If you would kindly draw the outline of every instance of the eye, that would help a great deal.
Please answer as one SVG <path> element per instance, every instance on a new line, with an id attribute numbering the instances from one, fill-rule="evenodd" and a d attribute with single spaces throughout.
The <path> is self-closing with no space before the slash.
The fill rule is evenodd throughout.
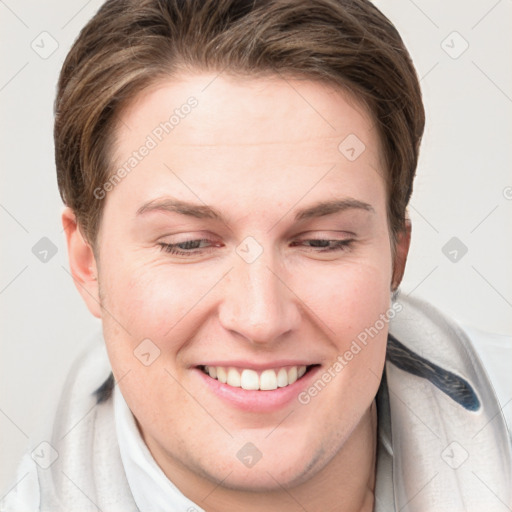
<path id="1" fill-rule="evenodd" d="M 306 239 L 304 240 L 300 240 L 292 243 L 293 246 L 302 245 L 309 249 L 312 249 L 316 252 L 325 252 L 342 251 L 348 251 L 355 240 L 351 239 L 346 239 L 342 240 L 336 239 Z"/>
<path id="2" fill-rule="evenodd" d="M 187 256 L 201 254 L 210 250 L 214 247 L 218 247 L 221 245 L 208 239 L 195 239 L 191 240 L 188 240 L 176 243 L 159 243 L 160 248 L 167 253 L 178 255 Z"/>
<path id="3" fill-rule="evenodd" d="M 207 253 L 217 247 L 221 247 L 221 243 L 202 238 L 204 239 L 193 239 L 175 243 L 166 243 L 162 242 L 158 244 L 164 252 L 175 255 L 182 256 L 195 256 Z M 336 251 L 348 251 L 355 240 L 351 239 L 346 239 L 342 240 L 336 239 L 305 239 L 292 242 L 291 246 L 301 246 L 316 253 L 330 253 Z"/>

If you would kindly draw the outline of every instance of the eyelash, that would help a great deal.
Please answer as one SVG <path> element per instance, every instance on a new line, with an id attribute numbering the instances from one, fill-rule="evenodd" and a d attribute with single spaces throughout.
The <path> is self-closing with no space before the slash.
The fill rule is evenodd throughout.
<path id="1" fill-rule="evenodd" d="M 198 248 L 193 251 L 187 250 L 181 250 L 178 246 L 186 244 L 192 244 L 196 242 L 212 242 L 207 239 L 191 239 L 193 240 L 188 240 L 174 244 L 162 243 L 158 244 L 161 246 L 162 250 L 168 253 L 180 255 L 192 255 L 197 254 Z M 210 247 L 207 249 L 211 249 L 214 247 Z"/>
<path id="2" fill-rule="evenodd" d="M 184 256 L 189 256 L 198 254 L 202 250 L 195 248 L 192 250 L 184 250 L 178 247 L 181 245 L 208 242 L 212 242 L 207 239 L 193 239 L 173 244 L 165 243 L 160 243 L 161 250 L 167 253 Z M 305 239 L 298 242 L 325 242 L 334 243 L 334 245 L 328 248 L 318 247 L 322 250 L 314 251 L 320 253 L 328 253 L 338 251 L 346 251 L 350 249 L 354 241 L 353 239 L 343 240 L 319 239 Z M 206 248 L 207 251 L 212 250 L 214 246 Z M 308 246 L 312 249 L 315 249 L 315 246 Z M 298 243 L 294 242 L 295 246 Z"/>

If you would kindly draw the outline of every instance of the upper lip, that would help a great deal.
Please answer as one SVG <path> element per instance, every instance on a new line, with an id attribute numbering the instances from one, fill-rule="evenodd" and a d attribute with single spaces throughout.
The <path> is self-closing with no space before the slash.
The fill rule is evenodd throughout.
<path id="1" fill-rule="evenodd" d="M 272 369 L 284 367 L 299 366 L 309 366 L 319 364 L 318 362 L 290 359 L 286 360 L 282 359 L 280 360 L 274 360 L 270 362 L 260 363 L 255 363 L 254 361 L 240 360 L 222 360 L 206 361 L 194 366 L 197 367 L 205 366 L 214 367 L 231 367 L 247 369 L 252 369 L 256 371 L 263 371 L 268 369 Z"/>

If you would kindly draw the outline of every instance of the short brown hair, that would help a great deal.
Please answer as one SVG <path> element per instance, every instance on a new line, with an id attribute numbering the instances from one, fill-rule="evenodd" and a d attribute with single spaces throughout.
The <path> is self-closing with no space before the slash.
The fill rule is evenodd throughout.
<path id="1" fill-rule="evenodd" d="M 59 190 L 64 203 L 74 210 L 79 226 L 89 242 L 94 246 L 104 204 L 93 192 L 108 180 L 112 170 L 111 151 L 118 113 L 141 91 L 164 77 L 169 77 L 184 68 L 251 75 L 270 74 L 304 77 L 330 83 L 350 92 L 368 108 L 379 131 L 385 161 L 388 198 L 388 221 L 393 241 L 404 226 L 407 205 L 410 199 L 424 124 L 424 111 L 418 78 L 409 55 L 395 27 L 369 0 L 108 0 L 83 29 L 67 56 L 60 75 L 55 106 L 55 151 Z"/>

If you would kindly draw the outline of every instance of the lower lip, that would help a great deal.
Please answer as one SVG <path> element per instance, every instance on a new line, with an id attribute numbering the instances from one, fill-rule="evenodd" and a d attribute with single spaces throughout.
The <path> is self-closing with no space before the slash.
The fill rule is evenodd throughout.
<path id="1" fill-rule="evenodd" d="M 320 370 L 320 366 L 315 366 L 308 371 L 304 376 L 292 384 L 284 387 L 273 390 L 266 391 L 256 390 L 246 390 L 242 388 L 230 386 L 210 377 L 197 367 L 194 370 L 213 393 L 236 408 L 250 412 L 272 412 L 280 409 L 297 399 L 298 395 L 309 386 L 315 374 Z"/>

